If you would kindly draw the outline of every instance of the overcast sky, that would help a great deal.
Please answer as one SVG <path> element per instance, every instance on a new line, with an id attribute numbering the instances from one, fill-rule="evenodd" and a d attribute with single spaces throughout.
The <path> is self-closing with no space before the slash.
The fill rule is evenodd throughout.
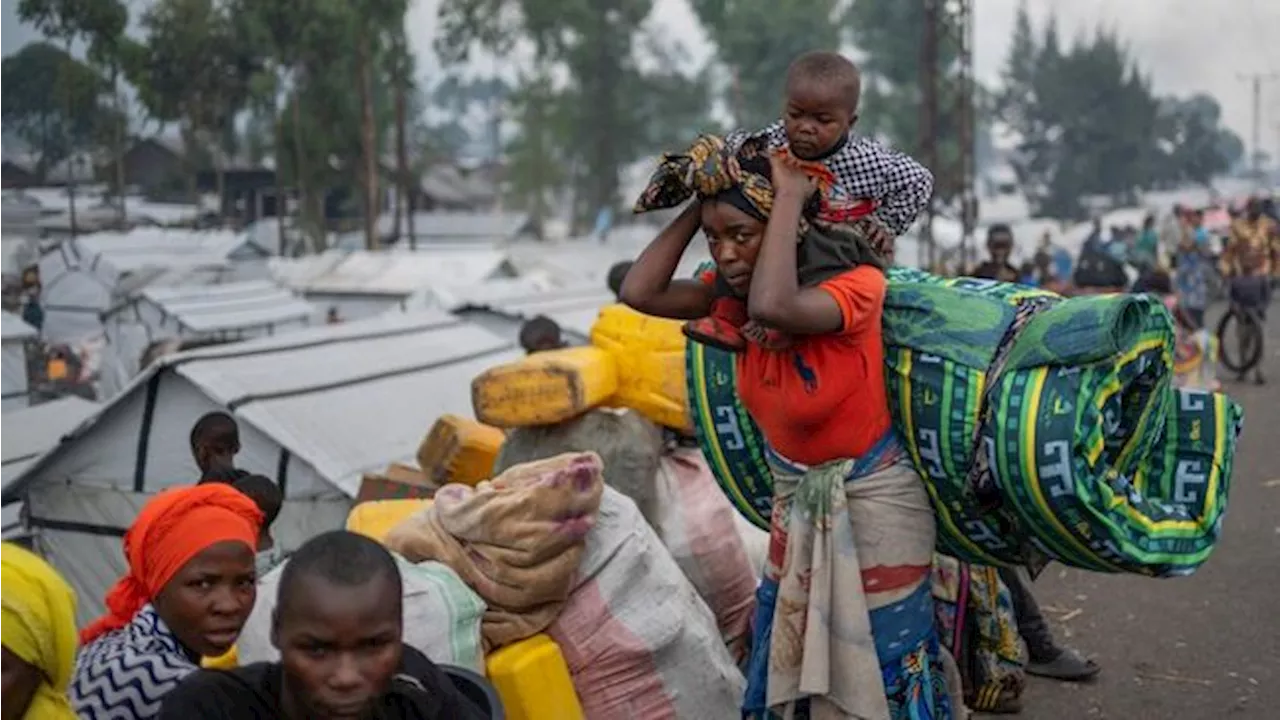
<path id="1" fill-rule="evenodd" d="M 1259 73 L 1277 76 L 1263 84 L 1261 133 L 1264 148 L 1280 155 L 1280 0 L 1108 0 L 1025 0 L 1037 28 L 1051 14 L 1056 13 L 1064 40 L 1104 22 L 1128 39 L 1137 58 L 1152 75 L 1158 92 L 1184 94 L 1200 91 L 1215 95 L 1223 106 L 1226 122 L 1249 143 L 1252 130 L 1251 87 L 1242 75 Z M 975 66 L 980 80 L 994 80 L 1008 47 L 1015 12 L 1020 0 L 975 0 Z M 653 21 L 688 47 L 701 61 L 712 51 L 685 0 L 657 0 Z M 435 62 L 429 58 L 438 0 L 414 0 L 407 24 L 424 73 L 430 74 Z M 0 0 L 0 48 L 6 56 L 37 36 L 30 28 L 22 27 L 16 19 L 16 0 Z M 127 0 L 136 16 L 149 0 Z"/>

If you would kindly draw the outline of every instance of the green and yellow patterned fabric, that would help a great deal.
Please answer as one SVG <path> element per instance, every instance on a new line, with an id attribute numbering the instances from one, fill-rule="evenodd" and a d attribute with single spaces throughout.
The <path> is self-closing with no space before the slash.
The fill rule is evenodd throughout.
<path id="1" fill-rule="evenodd" d="M 1171 388 L 1173 331 L 1168 313 L 1157 299 L 1139 295 L 1096 296 L 1067 299 L 1026 287 L 969 278 L 946 279 L 909 269 L 892 269 L 884 314 L 886 380 L 894 422 L 928 488 L 938 517 L 938 551 L 967 561 L 986 565 L 1039 564 L 1049 558 L 1083 569 L 1161 576 L 1186 575 L 1204 562 L 1219 537 L 1242 412 L 1226 395 Z M 690 403 L 700 442 L 715 475 L 738 510 L 759 527 L 768 527 L 772 488 L 759 431 L 736 399 L 733 356 L 691 342 L 687 354 Z"/>

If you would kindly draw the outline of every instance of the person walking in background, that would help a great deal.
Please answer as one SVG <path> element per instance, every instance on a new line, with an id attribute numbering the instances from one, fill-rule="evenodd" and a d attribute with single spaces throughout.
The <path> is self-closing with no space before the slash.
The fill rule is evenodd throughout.
<path id="1" fill-rule="evenodd" d="M 986 244 L 989 259 L 975 267 L 971 274 L 973 277 L 1013 283 L 1019 282 L 1021 275 L 1019 271 L 1010 261 L 1011 256 L 1014 245 L 1014 239 L 1010 226 L 1003 224 L 994 224 L 988 228 Z"/>
<path id="2" fill-rule="evenodd" d="M 1131 262 L 1140 274 L 1148 272 L 1157 267 L 1159 263 L 1160 244 L 1159 235 L 1156 229 L 1156 220 L 1154 215 L 1148 214 L 1144 219 L 1143 226 L 1136 239 L 1130 255 Z"/>
<path id="3" fill-rule="evenodd" d="M 1174 263 L 1175 269 L 1174 292 L 1179 310 L 1185 317 L 1192 332 L 1204 327 L 1206 309 L 1208 305 L 1208 277 L 1211 270 L 1211 248 L 1208 234 L 1203 225 L 1203 214 L 1197 211 L 1190 214 L 1190 227 L 1175 250 Z"/>

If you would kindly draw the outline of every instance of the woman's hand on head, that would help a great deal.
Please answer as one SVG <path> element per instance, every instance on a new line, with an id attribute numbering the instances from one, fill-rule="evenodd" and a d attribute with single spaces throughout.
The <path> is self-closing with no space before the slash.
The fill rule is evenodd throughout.
<path id="1" fill-rule="evenodd" d="M 782 151 L 776 151 L 770 155 L 772 183 L 776 195 L 791 195 L 806 199 L 817 190 L 816 180 L 805 173 L 789 155 Z"/>

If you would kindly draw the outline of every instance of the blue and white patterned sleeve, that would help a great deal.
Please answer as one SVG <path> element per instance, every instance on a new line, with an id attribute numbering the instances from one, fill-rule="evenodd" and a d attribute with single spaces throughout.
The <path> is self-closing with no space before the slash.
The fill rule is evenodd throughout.
<path id="1" fill-rule="evenodd" d="M 934 190 L 934 178 L 931 172 L 909 155 L 887 147 L 871 139 L 860 137 L 851 140 L 842 151 L 829 161 L 830 166 L 849 193 L 858 198 L 874 198 L 880 203 L 873 215 L 878 222 L 895 235 L 903 235 L 928 205 Z"/>
<path id="2" fill-rule="evenodd" d="M 163 697 L 181 683 L 184 678 L 197 671 L 198 667 L 182 658 L 167 653 L 145 654 L 129 648 L 108 657 L 95 658 L 79 667 L 68 696 L 81 720 L 145 720 L 158 717 Z"/>

